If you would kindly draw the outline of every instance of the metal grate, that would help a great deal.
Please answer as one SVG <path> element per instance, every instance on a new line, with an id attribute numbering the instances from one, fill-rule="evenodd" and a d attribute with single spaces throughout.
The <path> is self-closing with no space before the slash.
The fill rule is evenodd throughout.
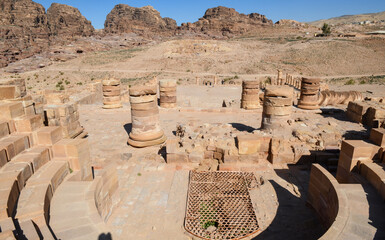
<path id="1" fill-rule="evenodd" d="M 251 235 L 257 232 L 259 228 L 257 220 L 249 194 L 249 190 L 256 181 L 255 177 L 253 173 L 237 172 L 199 172 L 191 171 L 190 174 L 186 214 L 185 221 L 185 230 L 197 237 L 204 239 L 240 239 Z"/>

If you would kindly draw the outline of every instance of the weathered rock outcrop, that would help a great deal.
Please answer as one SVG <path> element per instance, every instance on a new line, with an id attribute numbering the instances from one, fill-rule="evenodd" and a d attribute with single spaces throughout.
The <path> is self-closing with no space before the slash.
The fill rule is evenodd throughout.
<path id="1" fill-rule="evenodd" d="M 48 21 L 51 32 L 53 36 L 67 37 L 82 36 L 91 36 L 95 31 L 94 27 L 92 26 L 90 21 L 89 21 L 82 15 L 78 9 L 71 6 L 65 5 L 63 4 L 53 3 L 47 11 Z"/>
<path id="2" fill-rule="evenodd" d="M 117 34 L 122 33 L 135 33 L 139 35 L 146 36 L 151 36 L 160 35 L 165 36 L 174 34 L 177 27 L 176 21 L 170 18 L 162 18 L 159 12 L 152 7 L 151 6 L 147 6 L 139 8 L 132 7 L 125 4 L 117 4 L 107 16 L 105 23 L 105 32 Z"/>
<path id="3" fill-rule="evenodd" d="M 2 0 L 0 4 L 0 67 L 4 67 L 10 62 L 16 61 L 33 55 L 48 46 L 49 38 L 49 30 L 45 10 L 43 6 L 30 0 Z"/>
<path id="4" fill-rule="evenodd" d="M 66 39 L 70 39 L 75 36 L 88 36 L 93 34 L 94 30 L 90 22 L 85 19 L 76 8 L 60 4 L 52 4 L 47 15 L 43 6 L 30 0 L 0 0 L 0 67 L 7 66 L 9 63 L 29 57 L 41 52 L 49 46 L 55 38 L 51 36 L 59 35 L 61 40 Z"/>
<path id="5" fill-rule="evenodd" d="M 269 26 L 273 24 L 273 22 L 265 17 L 266 16 L 256 13 L 252 13 L 247 15 L 238 13 L 235 9 L 219 6 L 220 7 L 212 8 L 207 10 L 204 16 L 194 23 L 183 23 L 179 30 L 193 31 L 196 32 L 201 32 L 208 35 L 218 35 L 229 36 L 238 35 L 246 33 L 255 31 L 259 29 L 264 26 Z"/>
<path id="6" fill-rule="evenodd" d="M 305 24 L 294 20 L 286 19 L 282 19 L 280 20 L 275 23 L 276 25 L 285 26 L 297 27 L 301 26 L 305 26 Z"/>

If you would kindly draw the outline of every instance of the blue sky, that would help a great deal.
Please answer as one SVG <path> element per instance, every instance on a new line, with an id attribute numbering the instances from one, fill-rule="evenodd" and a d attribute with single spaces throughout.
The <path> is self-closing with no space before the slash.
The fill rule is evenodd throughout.
<path id="1" fill-rule="evenodd" d="M 103 28 L 105 19 L 107 15 L 115 5 L 120 3 L 127 4 L 134 7 L 140 7 L 150 5 L 159 11 L 162 17 L 170 17 L 176 20 L 179 25 L 184 22 L 195 22 L 199 18 L 203 16 L 206 9 L 218 6 L 224 6 L 234 8 L 239 12 L 248 14 L 254 12 L 265 15 L 275 22 L 281 19 L 292 19 L 305 22 L 351 14 L 371 13 L 385 11 L 385 0 L 325 0 L 321 1 L 301 0 L 241 0 L 225 0 L 221 1 L 213 0 L 197 0 L 193 1 L 173 0 L 133 0 L 131 1 L 123 0 L 58 0 L 54 1 L 48 0 L 34 0 L 48 9 L 52 2 L 56 2 L 69 5 L 78 8 L 85 17 L 92 22 L 95 28 Z"/>

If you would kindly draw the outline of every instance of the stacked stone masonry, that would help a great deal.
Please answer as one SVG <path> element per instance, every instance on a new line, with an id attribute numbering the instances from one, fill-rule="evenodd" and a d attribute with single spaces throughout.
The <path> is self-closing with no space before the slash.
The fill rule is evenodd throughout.
<path id="1" fill-rule="evenodd" d="M 17 78 L 15 79 L 1 79 L 0 82 L 0 100 L 4 100 L 21 98 L 27 95 L 25 80 L 21 78 Z"/>
<path id="2" fill-rule="evenodd" d="M 119 80 L 109 79 L 111 80 L 103 80 L 102 82 L 103 88 L 102 86 L 103 94 L 103 108 L 106 109 L 111 109 L 120 108 L 122 107 L 121 100 L 121 84 Z"/>
<path id="3" fill-rule="evenodd" d="M 337 180 L 324 168 L 317 164 L 313 164 L 311 170 L 308 191 L 307 201 L 312 208 L 316 211 L 320 218 L 322 222 L 328 230 L 321 239 L 328 239 L 327 236 L 331 236 L 333 232 L 337 236 L 333 236 L 333 239 L 337 239 L 338 233 L 344 229 L 340 228 L 336 229 L 331 227 L 334 223 L 337 227 L 342 223 L 346 223 L 348 211 L 347 206 L 347 199 L 345 193 L 341 189 Z"/>
<path id="4" fill-rule="evenodd" d="M 84 206 L 95 206 L 95 211 L 89 215 L 92 222 L 104 223 L 117 200 L 113 200 L 112 195 L 117 191 L 117 177 L 109 173 L 100 173 L 93 182 L 90 152 L 87 139 L 75 139 L 65 138 L 61 126 L 44 126 L 41 114 L 33 114 L 26 109 L 20 101 L 13 101 L 8 100 L 0 100 L 0 230 L 1 228 L 0 239 L 56 239 L 65 227 L 65 232 L 75 234 L 77 239 L 90 239 L 90 231 L 87 236 L 80 236 L 78 230 L 66 228 L 63 215 L 56 221 L 52 214 L 59 212 L 66 214 L 69 209 L 65 206 L 55 206 L 51 204 L 57 192 L 60 192 L 59 200 L 72 200 L 75 188 L 71 189 L 65 188 L 61 190 L 61 187 L 69 181 L 75 181 L 77 186 L 84 183 L 95 186 L 82 193 L 83 196 L 89 196 L 93 203 Z M 63 95 L 53 97 L 49 95 L 46 101 L 61 105 L 53 111 L 63 117 L 69 112 L 74 113 L 73 106 L 66 105 L 62 100 L 67 98 Z M 1 96 L 12 96 L 15 91 L 14 87 L 10 87 L 3 91 Z M 108 231 L 100 224 L 95 224 L 99 234 Z M 52 231 L 52 226 L 62 226 L 59 232 Z M 80 225 L 75 221 L 82 218 L 74 218 L 69 222 Z M 17 228 L 13 222 L 18 222 Z"/>
<path id="5" fill-rule="evenodd" d="M 288 86 L 267 86 L 265 90 L 263 105 L 262 124 L 262 129 L 267 130 L 276 130 L 283 129 L 287 125 L 287 121 L 291 118 L 293 99 L 292 101 L 293 95 L 293 89 Z"/>
<path id="6" fill-rule="evenodd" d="M 202 166 L 206 166 L 211 169 L 222 169 L 220 170 L 246 168 L 260 162 L 265 162 L 269 161 L 273 164 L 294 164 L 298 162 L 303 155 L 310 155 L 309 149 L 289 142 L 282 138 L 263 133 L 257 134 L 247 134 L 239 132 L 233 132 L 231 125 L 206 125 L 195 128 L 191 125 L 181 125 L 177 127 L 175 138 L 168 139 L 166 145 L 167 163 L 185 163 L 198 164 Z M 224 136 L 229 136 L 229 138 L 214 137 L 215 135 Z M 210 131 L 209 135 L 204 133 Z"/>
<path id="7" fill-rule="evenodd" d="M 148 86 L 135 86 L 130 88 L 131 117 L 132 127 L 131 131 L 129 135 L 128 144 L 134 147 L 146 147 L 164 143 L 166 140 L 163 130 L 161 128 L 159 120 L 159 109 L 157 103 L 157 85 L 152 85 Z"/>
<path id="8" fill-rule="evenodd" d="M 165 108 L 176 108 L 177 104 L 177 97 L 176 93 L 177 89 L 177 84 L 176 80 L 160 80 L 159 83 L 159 92 L 160 96 L 159 103 L 160 107 Z"/>
<path id="9" fill-rule="evenodd" d="M 372 162 L 372 160 L 378 153 L 379 147 L 373 144 L 366 142 L 362 140 L 345 140 L 342 142 L 341 149 L 338 164 L 336 179 L 341 183 L 351 183 L 355 181 L 352 178 L 352 171 L 356 171 L 359 162 Z"/>
<path id="10" fill-rule="evenodd" d="M 98 239 L 102 234 L 106 235 L 110 232 L 105 223 L 108 219 L 114 206 L 120 200 L 117 196 L 118 182 L 116 170 L 109 167 L 108 169 L 97 172 L 94 180 L 90 181 L 80 181 L 72 176 L 58 188 L 52 200 L 50 215 L 50 226 L 58 239 Z"/>
<path id="11" fill-rule="evenodd" d="M 69 95 L 62 93 L 50 92 L 45 94 L 46 102 L 48 103 L 44 106 L 45 126 L 60 126 L 63 132 L 63 136 L 66 138 L 84 137 L 87 133 L 83 130 L 85 129 L 80 125 L 79 119 L 78 104 L 75 102 L 69 100 Z"/>
<path id="12" fill-rule="evenodd" d="M 37 104 L 35 104 L 35 99 L 31 97 L 33 96 L 27 94 L 25 82 L 26 81 L 22 78 L 17 78 L 13 79 L 1 79 L 0 82 L 0 101 L 3 100 L 10 102 L 19 102 L 21 103 L 25 113 L 28 115 L 33 115 L 36 113 L 41 113 L 41 108 L 37 109 Z M 41 107 L 41 105 L 38 106 Z"/>
<path id="13" fill-rule="evenodd" d="M 260 108 L 259 91 L 259 81 L 255 80 L 256 81 L 243 81 L 242 84 L 242 93 L 241 104 L 241 108 L 249 110 L 253 109 L 257 109 Z"/>
<path id="14" fill-rule="evenodd" d="M 364 162 L 359 165 L 359 168 L 360 174 L 368 180 L 381 196 L 384 201 L 385 199 L 385 163 Z"/>
<path id="15" fill-rule="evenodd" d="M 301 89 L 301 95 L 298 103 L 298 107 L 302 109 L 308 110 L 312 110 L 319 109 L 318 100 L 319 93 L 320 89 L 320 85 L 321 79 L 315 78 L 302 78 Z"/>
<path id="16" fill-rule="evenodd" d="M 367 101 L 361 102 L 357 101 L 355 102 L 351 101 L 353 102 L 349 102 L 346 114 L 349 119 L 354 122 L 361 123 L 367 126 L 376 128 L 381 127 L 385 127 L 385 107 L 384 103 L 372 101 Z"/>
<path id="17" fill-rule="evenodd" d="M 375 215 L 382 218 L 381 214 L 384 210 L 383 201 L 376 193 L 376 189 L 371 188 L 361 181 L 366 186 L 359 184 L 342 184 L 338 181 L 325 169 L 317 164 L 313 164 L 310 177 L 307 201 L 312 208 L 316 211 L 323 225 L 328 229 L 320 239 L 377 239 L 381 239 L 385 237 L 385 233 L 383 227 L 383 220 L 379 220 L 373 221 Z M 365 163 L 361 164 L 361 175 L 365 176 L 372 183 L 380 183 L 381 176 L 376 174 L 383 174 L 384 170 L 378 166 L 373 166 L 373 163 Z"/>

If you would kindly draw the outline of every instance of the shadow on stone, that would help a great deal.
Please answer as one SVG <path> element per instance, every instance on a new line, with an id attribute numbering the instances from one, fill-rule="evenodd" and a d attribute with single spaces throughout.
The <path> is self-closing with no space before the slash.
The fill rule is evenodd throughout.
<path id="1" fill-rule="evenodd" d="M 128 136 L 129 136 L 129 135 L 132 130 L 132 123 L 128 123 L 124 125 L 124 128 Z"/>
<path id="2" fill-rule="evenodd" d="M 385 228 L 384 230 L 385 222 L 385 217 L 384 219 L 385 210 L 384 201 L 382 201 L 382 197 L 380 195 L 373 186 L 368 183 L 364 183 L 366 184 L 362 184 L 363 189 L 365 192 L 369 207 L 369 220 L 372 220 L 369 224 L 376 228 L 377 230 L 375 234 L 373 239 L 385 239 Z"/>
<path id="3" fill-rule="evenodd" d="M 112 240 L 112 238 L 111 233 L 106 233 L 108 234 L 102 233 L 103 234 L 99 235 L 98 240 Z"/>
<path id="4" fill-rule="evenodd" d="M 250 132 L 250 133 L 254 131 L 255 130 L 256 130 L 255 128 L 239 123 L 229 123 L 231 124 L 233 128 L 237 129 L 239 131 Z"/>
<path id="5" fill-rule="evenodd" d="M 269 239 L 318 239 L 325 231 L 321 226 L 315 213 L 308 207 L 307 207 L 304 199 L 293 194 L 273 180 L 268 180 L 274 188 L 277 195 L 277 199 L 279 204 L 275 217 L 270 225 L 260 234 L 252 240 Z M 284 174 L 281 172 L 276 173 L 280 176 Z M 275 170 L 277 171 L 288 171 L 286 170 Z"/>

